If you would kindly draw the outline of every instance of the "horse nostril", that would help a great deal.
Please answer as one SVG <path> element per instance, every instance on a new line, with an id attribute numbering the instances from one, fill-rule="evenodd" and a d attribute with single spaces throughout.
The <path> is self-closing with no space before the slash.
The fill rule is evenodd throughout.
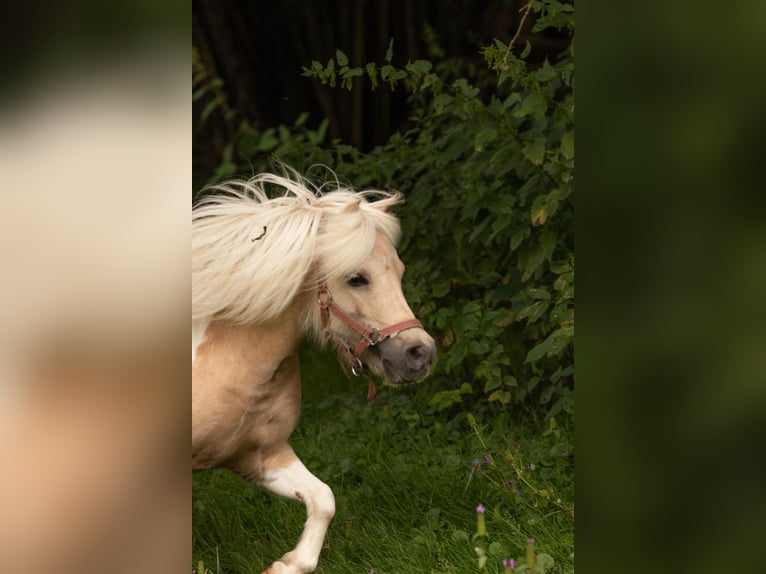
<path id="1" fill-rule="evenodd" d="M 429 353 L 426 347 L 422 345 L 416 345 L 406 349 L 406 354 L 408 361 L 412 367 L 419 368 L 430 362 Z"/>

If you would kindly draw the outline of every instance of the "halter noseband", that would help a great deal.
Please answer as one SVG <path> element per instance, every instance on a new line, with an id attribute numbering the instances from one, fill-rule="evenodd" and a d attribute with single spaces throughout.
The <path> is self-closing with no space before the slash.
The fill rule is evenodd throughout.
<path id="1" fill-rule="evenodd" d="M 373 328 L 368 328 L 352 318 L 335 304 L 329 291 L 326 282 L 319 283 L 317 300 L 320 308 L 325 335 L 336 343 L 338 350 L 338 357 L 345 372 L 345 365 L 341 359 L 345 358 L 351 365 L 351 372 L 357 377 L 362 375 L 364 368 L 361 356 L 365 350 L 405 330 L 413 328 L 423 328 L 422 323 L 418 320 L 413 318 L 381 329 Z M 362 337 L 354 350 L 331 329 L 329 325 L 330 313 L 334 315 Z"/>

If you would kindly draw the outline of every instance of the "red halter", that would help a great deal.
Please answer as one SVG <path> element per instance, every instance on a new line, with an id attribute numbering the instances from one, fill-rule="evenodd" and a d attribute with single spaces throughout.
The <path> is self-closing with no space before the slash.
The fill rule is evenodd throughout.
<path id="1" fill-rule="evenodd" d="M 366 349 L 405 330 L 413 328 L 423 328 L 422 323 L 418 320 L 413 318 L 381 329 L 373 328 L 368 328 L 353 319 L 335 304 L 325 282 L 319 283 L 317 300 L 320 308 L 325 335 L 336 343 L 338 350 L 338 358 L 345 372 L 347 370 L 343 358 L 350 363 L 353 375 L 357 377 L 363 375 L 364 367 L 360 357 Z M 354 331 L 362 336 L 354 350 L 334 332 L 329 327 L 330 312 Z M 374 398 L 374 386 L 369 378 L 370 391 L 368 395 L 368 401 Z"/>

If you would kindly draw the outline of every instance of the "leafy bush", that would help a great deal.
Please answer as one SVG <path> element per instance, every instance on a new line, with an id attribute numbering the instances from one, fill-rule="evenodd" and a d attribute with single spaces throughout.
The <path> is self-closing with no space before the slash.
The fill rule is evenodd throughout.
<path id="1" fill-rule="evenodd" d="M 258 130 L 243 119 L 214 179 L 268 168 L 269 155 L 302 171 L 320 162 L 357 187 L 395 188 L 405 193 L 406 203 L 400 210 L 404 240 L 399 250 L 407 264 L 405 288 L 409 301 L 429 331 L 435 334 L 440 351 L 434 375 L 441 388 L 433 397 L 434 404 L 445 409 L 457 403 L 528 404 L 529 396 L 547 407 L 547 416 L 573 411 L 574 272 L 573 205 L 574 165 L 574 40 L 560 53 L 531 66 L 529 42 L 517 56 L 513 39 L 509 44 L 497 41 L 481 50 L 487 68 L 463 76 L 455 63 L 418 60 L 399 67 L 392 65 L 393 40 L 383 63 L 350 68 L 348 57 L 340 50 L 325 64 L 313 61 L 303 74 L 340 89 L 361 89 L 367 80 L 372 89 L 405 89 L 409 95 L 410 127 L 367 154 L 339 141 L 326 142 L 326 122 L 311 130 L 303 114 L 294 125 Z M 574 7 L 554 0 L 531 1 L 523 18 L 534 18 L 534 34 L 552 27 L 573 36 Z M 238 165 L 234 156 L 247 160 Z"/>

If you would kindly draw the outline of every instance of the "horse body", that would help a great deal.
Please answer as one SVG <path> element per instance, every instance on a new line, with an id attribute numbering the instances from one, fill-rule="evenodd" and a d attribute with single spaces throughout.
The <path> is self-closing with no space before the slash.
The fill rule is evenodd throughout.
<path id="1" fill-rule="evenodd" d="M 339 190 L 322 195 L 304 188 L 302 180 L 289 180 L 266 174 L 244 185 L 253 195 L 235 194 L 234 199 L 212 200 L 206 213 L 204 205 L 193 224 L 193 301 L 192 406 L 192 465 L 194 469 L 225 468 L 279 495 L 304 502 L 308 514 L 298 545 L 266 570 L 274 574 L 303 574 L 315 570 L 328 525 L 336 509 L 331 489 L 308 471 L 289 446 L 288 439 L 298 422 L 302 389 L 297 344 L 307 335 L 334 342 L 353 360 L 396 383 L 426 376 L 435 352 L 433 340 L 416 321 L 402 294 L 401 279 L 404 269 L 394 247 L 399 227 L 387 210 L 397 198 L 368 202 L 365 195 Z M 268 199 L 260 186 L 264 183 L 278 184 L 289 191 L 282 199 Z M 229 266 L 225 277 L 216 256 Z M 218 291 L 222 303 L 210 307 Z M 248 273 L 246 268 L 254 258 L 258 264 Z M 368 339 L 357 345 L 359 332 Z M 335 315 L 326 310 L 331 300 Z M 239 291 L 231 284 L 241 282 Z M 383 326 L 394 325 L 390 333 Z"/>

